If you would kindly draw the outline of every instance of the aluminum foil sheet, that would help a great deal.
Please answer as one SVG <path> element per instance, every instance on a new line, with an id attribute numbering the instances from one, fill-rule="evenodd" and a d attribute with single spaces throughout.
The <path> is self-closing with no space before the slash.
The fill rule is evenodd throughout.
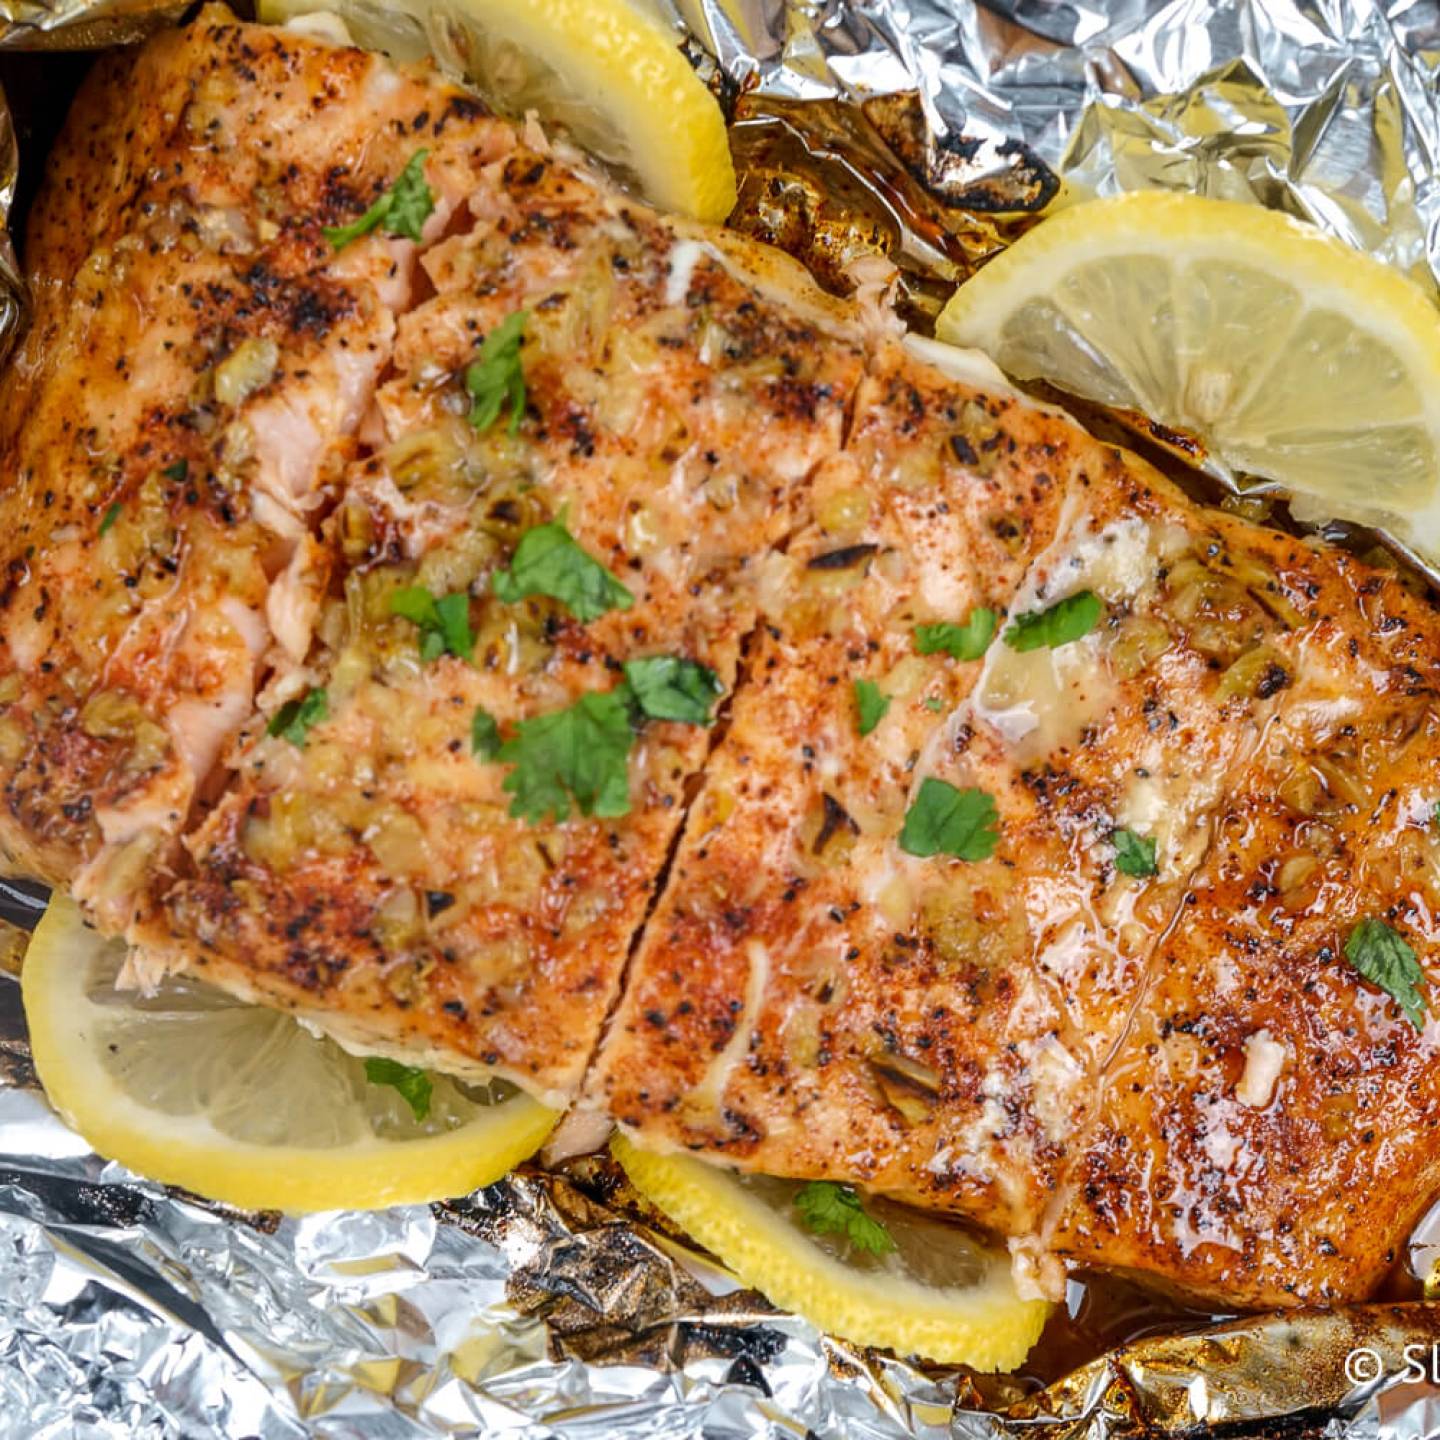
<path id="1" fill-rule="evenodd" d="M 0 1440 L 79 1437 L 293 1440 L 302 1437 L 705 1437 L 709 1439 L 1035 1436 L 1074 1440 L 1140 1435 L 1440 1437 L 1440 1306 L 1412 1303 L 1178 1325 L 1117 1346 L 1063 1375 L 996 1379 L 928 1369 L 838 1343 L 745 1290 L 641 1207 L 604 1160 L 579 1160 L 555 1172 L 531 1171 L 447 1206 L 290 1218 L 235 1213 L 147 1183 L 96 1157 L 48 1111 L 28 1063 L 16 984 L 0 974 Z M 1302 215 L 1436 288 L 1440 261 L 1440 5 L 1431 0 L 951 0 L 664 0 L 733 113 L 743 191 L 736 223 L 788 245 L 840 288 L 856 253 L 883 251 L 903 268 L 906 313 L 922 324 L 952 284 L 1026 227 L 1058 195 L 1159 186 L 1252 200 Z M 163 0 L 0 0 L 0 49 L 79 48 L 132 41 L 180 11 Z M 0 242 L 0 342 L 12 339 L 22 312 L 12 252 Z M 17 156 L 10 122 L 0 109 L 0 219 L 14 200 Z M 0 912 L 23 924 L 35 911 L 23 890 L 0 883 Z M 0 969 L 13 967 L 17 936 L 0 935 Z"/>
<path id="2" fill-rule="evenodd" d="M 2 0 L 0 12 L 0 48 L 35 50 L 83 50 L 133 42 L 178 19 L 189 6 L 174 0 L 66 0 Z"/>
<path id="3" fill-rule="evenodd" d="M 1417 1437 L 1440 1432 L 1440 1389 L 1375 1380 L 1440 1343 L 1440 1308 L 1415 1304 L 1242 1320 L 1187 1335 L 1153 1337 L 1119 1349 L 1028 1396 L 1006 1381 L 931 1372 L 830 1340 L 796 1317 L 778 1313 L 672 1234 L 637 1221 L 640 1208 L 605 1161 L 583 1160 L 558 1173 L 524 1173 L 450 1205 L 290 1218 L 233 1212 L 147 1183 L 96 1157 L 48 1111 L 27 1063 L 15 983 L 0 980 L 0 1421 L 2 1440 L 200 1440 L 359 1440 L 505 1435 L 520 1440 L 904 1440 L 990 1440 L 1007 1435 L 1072 1440 L 1193 1435 L 1203 1425 L 1227 1436 Z M 1376 1371 L 1357 1388 L 1345 1374 L 1358 1354 Z"/>

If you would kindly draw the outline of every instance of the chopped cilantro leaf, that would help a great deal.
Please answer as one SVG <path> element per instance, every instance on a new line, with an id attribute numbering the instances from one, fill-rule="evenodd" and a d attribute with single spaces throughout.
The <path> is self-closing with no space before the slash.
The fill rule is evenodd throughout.
<path id="1" fill-rule="evenodd" d="M 796 1193 L 793 1202 L 806 1226 L 815 1234 L 842 1234 L 854 1249 L 874 1255 L 885 1255 L 896 1248 L 894 1239 L 884 1225 L 866 1213 L 855 1190 L 849 1186 L 829 1181 L 814 1181 L 806 1184 Z"/>
<path id="2" fill-rule="evenodd" d="M 1017 616 L 1004 632 L 1004 640 L 1014 650 L 1025 652 L 1045 647 L 1055 648 L 1082 638 L 1094 628 L 1101 615 L 1103 607 L 1099 597 L 1087 590 L 1068 596 L 1045 609 Z"/>
<path id="3" fill-rule="evenodd" d="M 323 233 L 335 251 L 341 250 L 352 241 L 379 227 L 388 235 L 420 241 L 424 222 L 434 210 L 434 197 L 424 177 L 423 167 L 428 151 L 422 148 L 413 155 L 393 184 L 356 221 L 341 227 L 323 227 Z"/>
<path id="4" fill-rule="evenodd" d="M 939 779 L 928 777 L 923 780 L 915 801 L 907 812 L 899 840 L 900 848 L 910 855 L 926 858 L 942 853 L 967 861 L 984 860 L 992 854 L 998 842 L 998 815 L 994 799 L 982 790 L 971 788 L 961 790 Z"/>
<path id="5" fill-rule="evenodd" d="M 435 597 L 423 587 L 406 587 L 395 590 L 389 597 L 390 612 L 410 620 L 419 627 L 438 627 L 438 613 L 435 606 Z"/>
<path id="6" fill-rule="evenodd" d="M 624 683 L 612 691 L 587 693 L 566 709 L 518 722 L 515 736 L 501 746 L 497 758 L 514 766 L 502 784 L 513 797 L 509 814 L 536 824 L 550 817 L 559 822 L 569 817 L 572 799 L 582 815 L 606 818 L 624 815 L 630 810 L 628 758 L 634 734 L 631 722 L 632 695 Z"/>
<path id="7" fill-rule="evenodd" d="M 992 641 L 997 621 L 996 611 L 983 607 L 974 607 L 963 624 L 944 622 L 917 626 L 915 630 L 917 648 L 920 654 L 946 653 L 958 661 L 972 661 L 982 657 Z"/>
<path id="8" fill-rule="evenodd" d="M 648 718 L 702 725 L 711 724 L 711 707 L 724 689 L 718 676 L 706 666 L 678 656 L 654 656 L 624 662 L 624 673 L 639 709 Z"/>
<path id="9" fill-rule="evenodd" d="M 424 1071 L 385 1057 L 370 1057 L 365 1060 L 365 1077 L 370 1084 L 392 1086 L 408 1104 L 416 1121 L 425 1121 L 430 1111 L 433 1087 L 431 1077 Z"/>
<path id="10" fill-rule="evenodd" d="M 1113 831 L 1110 838 L 1115 850 L 1115 864 L 1117 869 L 1125 875 L 1137 878 L 1152 876 L 1159 872 L 1156 861 L 1157 843 L 1153 838 L 1146 838 L 1127 828 L 1120 828 Z"/>
<path id="11" fill-rule="evenodd" d="M 497 571 L 492 578 L 494 593 L 503 603 L 512 604 L 534 595 L 545 595 L 561 601 L 582 624 L 590 622 L 613 609 L 627 610 L 635 603 L 632 593 L 580 546 L 568 532 L 563 515 L 558 520 L 529 529 L 520 540 L 508 569 Z"/>
<path id="12" fill-rule="evenodd" d="M 188 461 L 182 458 L 162 468 L 161 474 L 167 479 L 175 483 L 183 483 L 188 477 Z"/>
<path id="13" fill-rule="evenodd" d="M 1399 933 L 1383 921 L 1366 917 L 1354 927 L 1344 945 L 1344 955 L 1354 969 L 1394 999 L 1417 1029 L 1422 1029 L 1427 1008 L 1418 988 L 1426 978 L 1412 948 Z"/>
<path id="14" fill-rule="evenodd" d="M 462 591 L 436 597 L 423 587 L 413 586 L 394 590 L 389 597 L 390 612 L 414 623 L 420 630 L 420 654 L 423 661 L 431 661 L 446 653 L 469 661 L 473 655 L 474 637 L 469 624 L 469 596 Z"/>
<path id="15" fill-rule="evenodd" d="M 440 632 L 445 650 L 458 657 L 468 659 L 473 655 L 474 638 L 469 625 L 469 596 L 463 592 L 456 592 L 437 598 L 435 605 L 440 624 Z"/>
<path id="16" fill-rule="evenodd" d="M 471 731 L 471 753 L 487 761 L 492 761 L 498 757 L 501 746 L 501 739 L 498 725 L 493 716 L 482 707 L 477 707 L 472 718 Z"/>
<path id="17" fill-rule="evenodd" d="M 523 417 L 527 395 L 521 358 L 521 343 L 529 311 L 515 311 L 487 334 L 482 341 L 476 358 L 465 370 L 464 383 L 472 402 L 468 420 L 477 433 L 487 430 L 497 421 L 507 398 L 510 404 L 509 432 L 516 435 Z"/>
<path id="18" fill-rule="evenodd" d="M 933 713 L 940 713 L 944 707 L 944 702 L 937 696 L 925 697 L 923 703 L 927 709 Z"/>
<path id="19" fill-rule="evenodd" d="M 885 716 L 891 704 L 891 697 L 885 695 L 873 680 L 859 679 L 854 682 L 854 692 L 858 716 L 858 731 L 862 737 L 871 733 Z"/>
<path id="20" fill-rule="evenodd" d="M 123 505 L 117 501 L 108 506 L 101 520 L 98 530 L 98 536 L 103 537 L 113 526 L 123 511 Z"/>
<path id="21" fill-rule="evenodd" d="M 304 748 L 310 728 L 328 718 L 328 697 L 325 689 L 313 688 L 302 697 L 294 698 L 284 703 L 271 718 L 266 728 L 269 736 L 282 737 L 298 748 Z"/>

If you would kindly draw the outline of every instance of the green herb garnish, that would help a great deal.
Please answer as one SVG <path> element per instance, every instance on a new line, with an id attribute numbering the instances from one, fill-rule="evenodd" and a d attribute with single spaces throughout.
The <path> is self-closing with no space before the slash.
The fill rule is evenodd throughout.
<path id="1" fill-rule="evenodd" d="M 1117 869 L 1125 875 L 1137 878 L 1152 876 L 1159 872 L 1156 861 L 1157 843 L 1153 838 L 1146 838 L 1127 828 L 1119 828 L 1111 832 L 1110 838 L 1115 850 L 1115 864 Z"/>
<path id="2" fill-rule="evenodd" d="M 549 817 L 561 822 L 569 817 L 572 799 L 582 815 L 606 818 L 623 816 L 630 810 L 628 760 L 633 735 L 630 687 L 624 684 L 611 691 L 587 693 L 566 709 L 518 722 L 515 735 L 501 746 L 497 758 L 514 766 L 502 784 L 513 797 L 509 814 L 536 824 Z"/>
<path id="3" fill-rule="evenodd" d="M 425 1120 L 430 1112 L 433 1087 L 431 1077 L 424 1071 L 385 1057 L 370 1057 L 365 1060 L 365 1073 L 368 1083 L 393 1087 L 408 1104 L 417 1122 Z"/>
<path id="4" fill-rule="evenodd" d="M 697 662 L 673 656 L 658 656 L 625 662 L 626 679 L 609 692 L 588 692 L 567 708 L 517 723 L 515 736 L 499 745 L 494 757 L 513 766 L 502 785 L 513 797 L 509 814 L 532 823 L 568 818 L 572 801 L 582 815 L 609 818 L 622 816 L 630 811 L 628 761 L 635 734 L 648 718 L 704 725 L 710 723 L 712 704 L 723 688 L 715 673 Z M 472 745 L 480 754 L 480 739 L 488 746 L 499 734 L 488 714 L 478 710 L 472 730 Z"/>
<path id="5" fill-rule="evenodd" d="M 394 590 L 389 596 L 390 613 L 412 621 L 420 630 L 420 654 L 422 661 L 429 662 L 446 653 L 468 660 L 473 656 L 474 637 L 469 624 L 469 596 L 463 591 L 436 597 L 423 587 L 413 586 Z"/>
<path id="6" fill-rule="evenodd" d="M 1383 921 L 1369 918 L 1360 921 L 1352 930 L 1344 945 L 1344 956 L 1358 972 L 1394 999 L 1417 1029 L 1422 1029 L 1427 1007 L 1417 987 L 1426 979 L 1414 950 L 1399 933 Z"/>
<path id="7" fill-rule="evenodd" d="M 908 854 L 926 858 L 942 853 L 967 861 L 984 860 L 992 854 L 998 842 L 998 813 L 993 798 L 982 790 L 971 788 L 961 790 L 939 779 L 927 777 L 922 782 L 915 800 L 907 812 L 899 840 L 900 848 Z"/>
<path id="8" fill-rule="evenodd" d="M 1087 590 L 1064 598 L 1048 608 L 1015 617 L 1004 633 L 1005 642 L 1015 651 L 1026 652 L 1045 647 L 1055 648 L 1082 638 L 1094 628 L 1100 617 L 1103 607 L 1099 597 Z"/>
<path id="9" fill-rule="evenodd" d="M 854 692 L 858 716 L 858 732 L 863 737 L 872 732 L 888 712 L 892 698 L 883 693 L 875 682 L 867 679 L 854 680 Z"/>
<path id="10" fill-rule="evenodd" d="M 434 209 L 434 197 L 424 177 L 423 166 L 429 151 L 421 149 L 413 155 L 394 183 L 355 222 L 339 227 L 322 227 L 322 233 L 337 252 L 354 240 L 379 227 L 388 235 L 418 242 L 422 237 L 422 225 Z"/>
<path id="11" fill-rule="evenodd" d="M 866 1213 L 855 1190 L 846 1185 L 828 1181 L 814 1181 L 806 1184 L 795 1194 L 793 1202 L 806 1226 L 815 1234 L 842 1234 L 854 1249 L 878 1256 L 889 1253 L 896 1248 L 895 1241 L 884 1225 Z"/>
<path id="12" fill-rule="evenodd" d="M 982 657 L 992 641 L 997 623 L 997 616 L 994 610 L 983 607 L 974 607 L 962 625 L 946 622 L 920 625 L 914 630 L 918 652 L 925 655 L 942 652 L 959 661 L 972 661 Z"/>
<path id="13" fill-rule="evenodd" d="M 509 568 L 495 572 L 492 582 L 495 595 L 504 603 L 512 604 L 534 595 L 545 595 L 561 601 L 582 624 L 590 622 L 613 609 L 628 610 L 634 603 L 634 595 L 576 542 L 567 530 L 563 514 L 558 520 L 529 529 L 519 542 Z"/>
<path id="14" fill-rule="evenodd" d="M 162 468 L 161 473 L 165 478 L 175 483 L 183 483 L 188 477 L 188 461 L 182 458 Z"/>
<path id="15" fill-rule="evenodd" d="M 495 760 L 499 754 L 502 743 L 498 725 L 493 716 L 482 707 L 477 707 L 472 718 L 471 731 L 471 749 L 473 754 L 487 761 Z"/>
<path id="16" fill-rule="evenodd" d="M 695 661 L 675 656 L 654 656 L 624 662 L 624 673 L 636 705 L 647 718 L 703 725 L 711 724 L 711 708 L 724 689 L 716 673 Z"/>
<path id="17" fill-rule="evenodd" d="M 123 505 L 119 501 L 109 504 L 100 522 L 98 529 L 98 536 L 103 538 L 113 526 L 123 511 Z"/>
<path id="18" fill-rule="evenodd" d="M 516 435 L 523 417 L 527 395 L 521 358 L 521 343 L 529 312 L 523 310 L 512 313 L 482 339 L 476 359 L 465 370 L 464 383 L 473 403 L 467 419 L 476 432 L 483 432 L 496 422 L 507 399 L 510 403 L 509 434 Z"/>
<path id="19" fill-rule="evenodd" d="M 282 737 L 298 748 L 304 748 L 310 728 L 328 718 L 328 697 L 325 689 L 313 688 L 302 697 L 294 698 L 284 703 L 271 718 L 266 728 L 268 736 Z"/>

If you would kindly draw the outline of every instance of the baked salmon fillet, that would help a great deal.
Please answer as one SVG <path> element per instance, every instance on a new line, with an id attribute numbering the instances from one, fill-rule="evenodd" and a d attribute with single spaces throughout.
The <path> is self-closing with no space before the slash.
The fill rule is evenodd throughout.
<path id="1" fill-rule="evenodd" d="M 715 709 L 734 686 L 741 640 L 753 627 L 764 560 L 790 530 L 794 488 L 840 447 L 844 414 L 860 378 L 859 326 L 785 258 L 664 220 L 506 129 L 443 118 L 468 100 L 443 86 L 394 81 L 400 151 L 389 153 L 390 179 L 423 147 L 426 178 L 442 164 L 467 186 L 438 239 L 419 243 L 417 298 L 394 323 L 360 429 L 361 454 L 338 466 L 313 532 L 329 578 L 299 664 L 276 670 L 232 740 L 234 777 L 185 834 L 185 867 L 152 891 L 135 926 L 138 974 L 184 964 L 232 990 L 296 1010 L 351 1044 L 466 1074 L 505 1077 L 562 1106 L 577 1086 L 708 748 Z M 260 32 L 245 43 L 339 71 L 320 93 L 350 111 L 353 55 Z M 395 243 L 376 233 L 349 241 L 337 262 L 377 270 Z M 330 162 L 329 181 L 368 195 L 374 187 Z M 496 414 L 481 415 L 486 376 L 500 376 Z"/>
<path id="2" fill-rule="evenodd" d="M 348 1046 L 476 1078 L 500 1077 L 659 1147 L 770 1175 L 844 1181 L 973 1222 L 1008 1240 L 1025 1290 L 1058 1294 L 1068 1267 L 1126 1268 L 1230 1306 L 1349 1299 L 1372 1292 L 1437 1186 L 1440 1029 L 1428 1005 L 1436 971 L 1437 614 L 1392 573 L 1189 499 L 1148 466 L 1013 390 L 984 362 L 902 334 L 880 305 L 828 298 L 786 257 L 732 235 L 657 216 L 537 130 L 502 123 L 433 73 L 281 30 L 244 26 L 212 7 L 187 28 L 102 63 L 77 102 L 29 227 L 35 322 L 0 384 L 4 599 L 0 612 L 0 841 L 8 868 L 72 887 L 95 923 L 132 941 L 131 983 L 178 968 L 323 1027 Z"/>
<path id="3" fill-rule="evenodd" d="M 1185 907 L 1157 954 L 1130 1031 L 1104 1076 L 1098 1123 L 1085 1142 L 1054 1238 L 1057 1250 L 1080 1263 L 1163 1274 L 1188 1288 L 1245 1305 L 1366 1295 L 1402 1255 L 1405 1237 L 1440 1185 L 1440 1087 L 1433 996 L 1440 811 L 1440 660 L 1435 609 L 1395 577 L 1280 535 L 1254 551 L 1295 623 L 1268 643 L 1262 662 L 1284 687 L 1259 747 L 1227 785 L 1209 852 L 1190 880 Z M 1409 971 L 1404 1006 L 1372 983 L 1377 974 L 1400 980 Z"/>
<path id="4" fill-rule="evenodd" d="M 0 389 L 0 468 L 5 473 L 5 585 L 0 595 L 3 785 L 0 843 L 12 867 L 71 887 L 111 929 L 129 922 L 158 877 L 174 872 L 178 836 L 198 813 L 223 752 L 253 712 L 257 681 L 304 661 L 330 569 L 312 519 L 338 483 L 394 341 L 394 306 L 407 300 L 415 244 L 371 242 L 337 254 L 320 227 L 350 219 L 414 151 L 413 115 L 438 104 L 432 120 L 437 231 L 478 170 L 513 142 L 508 128 L 480 118 L 473 102 L 437 92 L 361 52 L 292 44 L 213 11 L 193 26 L 100 61 L 77 101 L 30 220 L 26 252 L 35 316 Z"/>
<path id="5" fill-rule="evenodd" d="M 764 1174 L 855 1179 L 918 1204 L 952 1209 L 1013 1238 L 1019 1266 L 1039 1284 L 1050 1218 L 1092 1120 L 1098 1083 L 1211 834 L 1226 784 L 1254 751 L 1276 702 L 1273 677 L 1233 666 L 1280 628 L 1274 614 L 1242 589 L 1234 604 L 1189 603 L 1210 577 L 1249 565 L 1250 527 L 1196 508 L 1139 463 L 1016 396 L 969 389 L 926 364 L 919 346 L 874 356 L 841 461 L 826 471 L 864 499 L 853 533 L 831 529 L 842 509 L 818 482 L 808 493 L 814 520 L 788 547 L 793 575 L 690 817 L 669 884 L 636 955 L 628 986 L 591 1081 L 598 1101 L 646 1142 L 714 1152 Z M 965 797 L 984 822 L 953 854 L 907 833 L 941 798 Z M 840 601 L 818 609 L 809 595 L 834 583 L 826 559 L 844 541 L 857 557 Z M 870 728 L 851 683 L 873 683 L 890 705 Z M 1015 628 L 1056 623 L 1088 604 L 1073 628 L 1028 645 Z"/>

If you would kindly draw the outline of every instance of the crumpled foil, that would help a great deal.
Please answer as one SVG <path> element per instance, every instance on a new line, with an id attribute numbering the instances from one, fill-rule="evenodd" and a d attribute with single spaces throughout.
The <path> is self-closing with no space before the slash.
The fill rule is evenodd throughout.
<path id="1" fill-rule="evenodd" d="M 13 205 L 18 177 L 18 147 L 11 117 L 0 92 L 0 364 L 7 356 L 22 318 L 22 298 L 23 288 L 17 259 L 4 223 Z"/>
<path id="2" fill-rule="evenodd" d="M 47 1109 L 28 1061 L 17 985 L 0 973 L 0 1440 L 58 1437 L 257 1437 L 668 1437 L 1043 1437 L 1054 1440 L 1194 1434 L 1360 1438 L 1440 1436 L 1440 1306 L 1412 1303 L 1255 1317 L 1134 1339 L 1050 1382 L 939 1371 L 835 1342 L 745 1290 L 639 1204 L 607 1161 L 586 1158 L 549 1173 L 533 1169 L 450 1205 L 293 1218 L 236 1213 L 145 1182 L 98 1158 Z M 1019 233 L 1059 194 L 1165 187 L 1251 200 L 1303 216 L 1436 288 L 1440 256 L 1440 4 L 1416 0 L 991 0 L 659 0 L 688 31 L 693 54 L 731 111 L 742 184 L 735 224 L 787 246 L 839 290 L 856 255 L 883 252 L 900 266 L 905 313 L 922 325 L 953 285 Z M 77 48 L 134 41 L 184 8 L 163 0 L 0 0 L 0 49 Z M 14 336 L 22 309 L 12 252 L 0 242 L 0 344 Z M 14 202 L 17 157 L 9 119 L 0 108 L 0 219 Z M 24 924 L 36 913 L 24 890 L 0 881 L 0 915 Z M 13 969 L 19 938 L 0 933 L 0 970 Z"/>

